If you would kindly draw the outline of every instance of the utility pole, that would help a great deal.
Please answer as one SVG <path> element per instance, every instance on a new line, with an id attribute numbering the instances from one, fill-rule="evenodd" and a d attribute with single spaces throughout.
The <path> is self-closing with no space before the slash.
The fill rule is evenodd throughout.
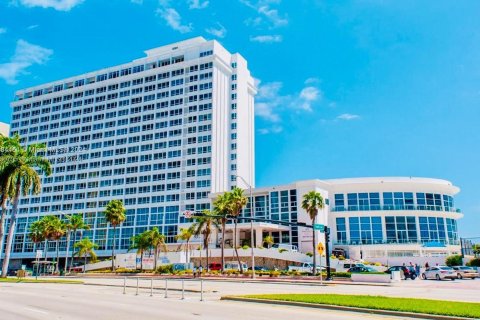
<path id="1" fill-rule="evenodd" d="M 330 263 L 330 252 L 329 248 L 330 236 L 330 228 L 327 226 L 324 227 L 324 228 L 326 256 L 326 260 L 327 274 L 326 281 L 330 281 L 332 280 L 331 276 Z"/>

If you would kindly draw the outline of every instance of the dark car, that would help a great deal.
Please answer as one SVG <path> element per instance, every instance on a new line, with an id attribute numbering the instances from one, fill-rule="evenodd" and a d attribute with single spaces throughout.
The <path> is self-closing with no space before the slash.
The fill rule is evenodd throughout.
<path id="1" fill-rule="evenodd" d="M 261 266 L 256 266 L 254 267 L 255 271 L 267 271 L 267 269 L 265 267 Z M 250 268 L 249 266 L 248 270 L 252 270 L 251 266 Z"/>
<path id="2" fill-rule="evenodd" d="M 364 266 L 356 266 L 347 270 L 347 272 L 352 273 L 364 273 L 375 272 L 379 272 L 375 269 L 370 267 Z"/>
<path id="3" fill-rule="evenodd" d="M 391 267 L 384 272 L 391 275 L 392 271 L 399 271 L 403 274 L 403 278 L 406 280 L 408 279 L 415 280 L 415 279 L 417 276 L 416 272 L 414 268 L 415 267 L 407 266 L 393 266 Z"/>

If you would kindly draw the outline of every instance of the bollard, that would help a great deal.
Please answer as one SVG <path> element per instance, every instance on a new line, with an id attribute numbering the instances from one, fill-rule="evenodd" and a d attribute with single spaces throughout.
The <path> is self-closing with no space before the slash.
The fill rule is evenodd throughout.
<path id="1" fill-rule="evenodd" d="M 153 278 L 151 278 L 151 286 L 150 290 L 151 289 L 150 295 L 152 298 L 153 294 Z"/>
<path id="2" fill-rule="evenodd" d="M 137 280 L 136 278 L 137 282 L 136 291 L 136 295 L 138 295 L 139 289 L 139 279 L 137 276 Z"/>
<path id="3" fill-rule="evenodd" d="M 124 277 L 124 283 L 123 290 L 123 294 L 126 294 L 126 277 Z"/>
<path id="4" fill-rule="evenodd" d="M 203 280 L 200 280 L 201 288 L 201 296 L 200 301 L 203 301 Z"/>
<path id="5" fill-rule="evenodd" d="M 185 299 L 184 294 L 184 279 L 182 279 L 182 295 L 181 299 L 184 300 Z"/>
<path id="6" fill-rule="evenodd" d="M 168 298 L 168 279 L 165 279 L 165 296 L 163 297 Z"/>

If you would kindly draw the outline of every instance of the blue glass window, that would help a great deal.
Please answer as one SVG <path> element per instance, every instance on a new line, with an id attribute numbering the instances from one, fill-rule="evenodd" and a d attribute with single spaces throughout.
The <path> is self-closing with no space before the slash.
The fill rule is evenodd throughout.
<path id="1" fill-rule="evenodd" d="M 346 225 L 345 218 L 336 218 L 337 239 L 337 241 L 340 243 L 346 243 L 347 239 L 346 230 Z"/>

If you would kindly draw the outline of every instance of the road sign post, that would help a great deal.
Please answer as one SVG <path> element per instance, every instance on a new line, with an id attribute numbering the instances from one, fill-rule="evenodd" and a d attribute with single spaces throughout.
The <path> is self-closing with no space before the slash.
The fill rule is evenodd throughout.
<path id="1" fill-rule="evenodd" d="M 319 242 L 316 249 L 319 254 L 320 260 L 319 266 L 320 264 L 320 281 L 322 285 L 323 283 L 322 264 L 322 255 L 324 252 L 324 246 L 322 242 Z M 312 266 L 315 268 L 316 268 L 316 266 Z"/>
<path id="2" fill-rule="evenodd" d="M 322 224 L 315 224 L 314 223 L 313 228 L 315 231 L 319 231 L 323 233 L 325 228 L 326 227 Z"/>

